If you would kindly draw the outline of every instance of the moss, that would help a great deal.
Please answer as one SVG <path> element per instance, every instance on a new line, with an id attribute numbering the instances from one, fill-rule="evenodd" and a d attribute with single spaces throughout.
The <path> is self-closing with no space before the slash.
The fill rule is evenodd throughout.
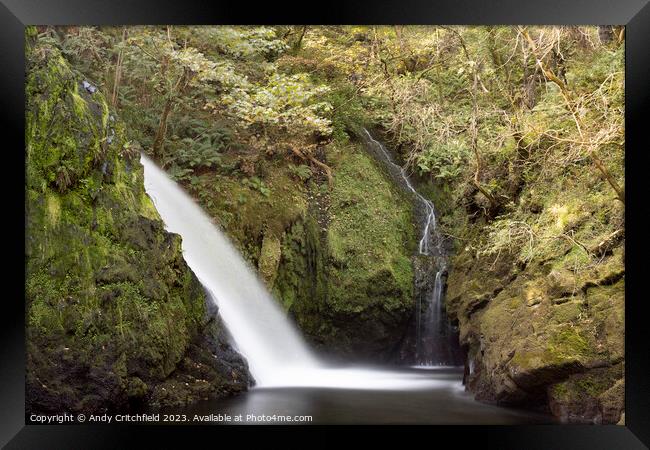
<path id="1" fill-rule="evenodd" d="M 278 273 L 274 287 L 274 293 L 284 306 L 296 319 L 300 327 L 309 335 L 317 335 L 321 324 L 327 322 L 328 318 L 321 313 L 327 294 L 327 270 L 325 266 L 327 258 L 326 250 L 322 246 L 317 222 L 310 214 L 304 219 L 294 223 L 284 235 L 281 244 L 281 258 L 278 269 Z"/>
<path id="2" fill-rule="evenodd" d="M 550 336 L 545 352 L 552 360 L 562 360 L 589 357 L 592 351 L 588 339 L 583 336 L 579 331 L 573 328 L 564 328 Z"/>
<path id="3" fill-rule="evenodd" d="M 372 160 L 357 147 L 350 146 L 335 150 L 337 159 L 334 186 L 331 193 L 330 221 L 327 238 L 332 265 L 330 272 L 331 284 L 329 301 L 333 308 L 344 310 L 350 305 L 360 302 L 371 305 L 377 298 L 388 297 L 396 304 L 386 306 L 391 308 L 398 304 L 407 309 L 412 303 L 413 270 L 410 259 L 414 246 L 415 231 L 409 205 L 397 190 L 383 175 Z M 358 309 L 359 305 L 355 305 L 352 309 Z M 370 291 L 370 297 L 365 296 Z"/>
<path id="4" fill-rule="evenodd" d="M 570 395 L 571 393 L 570 388 L 568 383 L 559 383 L 554 385 L 550 388 L 551 390 L 551 395 L 557 398 L 562 399 L 567 399 Z"/>
<path id="5" fill-rule="evenodd" d="M 585 312 L 585 307 L 581 300 L 570 299 L 563 303 L 559 304 L 552 307 L 552 313 L 551 320 L 555 323 L 560 324 L 574 322 L 579 320 L 581 314 Z"/>
<path id="6" fill-rule="evenodd" d="M 280 237 L 291 224 L 305 216 L 308 203 L 306 187 L 301 183 L 296 183 L 287 165 L 275 160 L 270 160 L 265 171 L 266 176 L 257 179 L 269 190 L 263 192 L 258 186 L 240 173 L 222 173 L 217 170 L 207 172 L 195 178 L 193 182 L 185 186 L 206 211 L 213 216 L 234 242 L 246 259 L 254 266 L 258 266 L 262 241 L 266 231 Z M 237 160 L 235 159 L 230 163 L 235 164 Z"/>
<path id="7" fill-rule="evenodd" d="M 624 404 L 624 381 L 622 363 L 610 367 L 593 369 L 586 372 L 574 375 L 565 380 L 550 387 L 548 391 L 552 411 L 564 421 L 592 422 L 601 423 L 615 423 L 619 421 Z"/>
<path id="8" fill-rule="evenodd" d="M 46 196 L 47 210 L 48 220 L 51 227 L 55 227 L 58 225 L 61 215 L 61 205 L 58 197 L 55 193 L 51 193 Z"/>
<path id="9" fill-rule="evenodd" d="M 186 187 L 204 208 L 223 228 L 249 262 L 257 268 L 269 287 L 287 311 L 310 338 L 319 343 L 327 342 L 332 348 L 349 348 L 351 334 L 361 343 L 377 339 L 376 331 L 363 337 L 364 329 L 353 326 L 368 322 L 379 328 L 384 321 L 393 327 L 392 333 L 407 320 L 412 305 L 413 275 L 411 256 L 415 248 L 415 231 L 409 203 L 358 145 L 350 144 L 344 147 L 327 146 L 326 160 L 334 172 L 334 185 L 330 188 L 326 181 L 315 176 L 305 180 L 295 175 L 295 170 L 282 159 L 270 157 L 257 160 L 256 182 L 239 172 L 215 169 L 198 174 Z M 224 165 L 237 166 L 237 155 L 224 155 Z M 268 196 L 256 187 L 261 182 L 268 188 Z M 342 315 L 354 314 L 346 318 L 352 326 L 342 325 Z"/>
<path id="10" fill-rule="evenodd" d="M 532 164 L 525 169 L 512 203 L 505 205 L 498 217 L 481 219 L 474 218 L 474 189 L 458 190 L 449 233 L 458 237 L 448 280 L 448 308 L 459 321 L 461 338 L 472 354 L 479 354 L 482 367 L 471 387 L 480 397 L 502 402 L 526 402 L 544 407 L 545 397 L 537 392 L 549 388 L 550 396 L 560 398 L 572 388 L 563 385 L 563 381 L 595 366 L 614 366 L 624 359 L 624 206 L 613 198 L 614 194 L 610 186 L 583 164 L 568 165 L 550 176 L 541 169 L 545 167 Z M 558 92 L 549 92 L 541 98 L 529 117 L 531 129 L 551 123 L 542 106 L 557 101 Z M 585 394 L 570 401 L 582 402 L 581 414 L 592 417 L 600 414 L 586 384 L 579 390 Z M 610 160 L 606 163 L 621 183 L 623 179 L 622 161 Z M 525 394 L 507 392 L 507 378 L 526 390 Z"/>
<path id="11" fill-rule="evenodd" d="M 78 90 L 78 85 L 73 83 L 73 89 L 70 90 L 69 94 L 72 100 L 73 110 L 77 117 L 82 118 L 87 115 L 89 111 L 88 106 L 85 100 L 79 95 Z"/>
<path id="12" fill-rule="evenodd" d="M 154 205 L 149 196 L 143 193 L 140 197 L 141 203 L 140 214 L 150 219 L 154 220 L 159 219 L 158 213 Z"/>
<path id="13" fill-rule="evenodd" d="M 133 378 L 129 378 L 127 386 L 127 395 L 130 397 L 144 397 L 147 393 L 149 389 L 148 388 L 147 384 L 143 382 L 140 378 L 136 377 L 131 377 Z"/>
<path id="14" fill-rule="evenodd" d="M 206 315 L 205 296 L 200 284 L 183 260 L 179 237 L 167 233 L 154 208 L 144 192 L 142 167 L 139 162 L 122 158 L 123 126 L 114 122 L 114 143 L 108 146 L 104 140 L 110 110 L 101 93 L 88 94 L 78 88 L 79 79 L 74 75 L 56 49 L 47 44 L 36 42 L 28 56 L 26 127 L 27 150 L 26 215 L 26 290 L 28 353 L 28 407 L 41 411 L 78 410 L 85 407 L 98 411 L 111 407 L 126 408 L 129 397 L 142 397 L 176 370 L 190 346 L 201 336 Z"/>
<path id="15" fill-rule="evenodd" d="M 78 91 L 78 81 L 57 49 L 50 46 L 35 46 L 28 59 L 28 69 L 26 95 L 35 101 L 34 107 L 26 109 L 27 119 L 26 132 L 27 156 L 32 162 L 28 167 L 28 181 L 32 188 L 42 191 L 45 186 L 49 185 L 63 192 L 86 175 L 103 150 L 100 141 L 105 132 L 92 105 L 104 105 L 105 101 L 99 92 L 92 96 Z"/>
<path id="16" fill-rule="evenodd" d="M 609 380 L 599 377 L 597 377 L 588 375 L 579 379 L 575 384 L 578 388 L 586 394 L 590 396 L 595 397 L 601 394 L 607 390 L 612 384 Z"/>
<path id="17" fill-rule="evenodd" d="M 375 164 L 357 144 L 351 144 L 344 147 L 329 146 L 327 157 L 334 174 L 334 182 L 330 191 L 325 194 L 314 188 L 312 210 L 305 220 L 292 228 L 291 238 L 284 242 L 281 266 L 283 276 L 275 282 L 282 285 L 282 298 L 302 328 L 312 340 L 327 347 L 329 352 L 363 354 L 393 345 L 398 341 L 409 317 L 413 301 L 413 268 L 411 257 L 415 244 L 415 232 L 409 204 Z"/>
<path id="18" fill-rule="evenodd" d="M 409 204 L 384 176 L 380 168 L 357 146 L 352 144 L 345 147 L 328 147 L 327 159 L 334 172 L 334 184 L 330 190 L 326 184 L 310 183 L 304 197 L 310 200 L 309 208 L 292 221 L 283 231 L 279 249 L 280 259 L 275 280 L 272 286 L 274 293 L 307 336 L 315 343 L 335 352 L 364 352 L 372 345 L 392 345 L 397 342 L 410 313 L 413 300 L 413 270 L 411 256 L 415 243 L 415 230 L 412 222 Z M 265 237 L 274 230 L 268 228 L 260 247 L 259 267 L 266 266 L 270 256 L 278 253 L 277 246 L 271 246 Z M 275 194 L 285 196 L 277 204 L 292 203 L 285 190 Z M 290 216 L 279 210 L 278 215 Z"/>
<path id="19" fill-rule="evenodd" d="M 278 266 L 280 262 L 281 252 L 281 243 L 278 237 L 271 233 L 265 233 L 261 247 L 258 268 L 260 274 L 265 281 L 268 287 L 272 287 L 276 278 Z"/>

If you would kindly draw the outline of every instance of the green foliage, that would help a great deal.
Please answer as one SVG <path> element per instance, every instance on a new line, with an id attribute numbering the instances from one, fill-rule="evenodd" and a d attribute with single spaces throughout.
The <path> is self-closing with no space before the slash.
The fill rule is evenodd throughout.
<path id="1" fill-rule="evenodd" d="M 219 100 L 221 104 L 226 106 L 228 112 L 247 127 L 258 125 L 265 127 L 275 127 L 290 136 L 297 136 L 304 137 L 316 133 L 328 136 L 331 132 L 330 122 L 321 115 L 330 110 L 332 106 L 325 102 L 313 101 L 319 96 L 323 95 L 329 89 L 324 86 L 312 86 L 306 74 L 285 75 L 274 72 L 267 80 L 267 84 L 262 86 L 244 86 L 222 96 Z M 217 108 L 216 103 L 207 103 L 208 108 Z"/>
<path id="2" fill-rule="evenodd" d="M 445 143 L 427 150 L 417 155 L 416 162 L 418 170 L 422 173 L 432 173 L 437 178 L 446 182 L 452 181 L 464 173 L 465 166 L 469 157 L 469 151 L 465 145 L 458 141 L 451 140 Z"/>
<path id="3" fill-rule="evenodd" d="M 357 90 L 352 84 L 345 82 L 341 82 L 336 85 L 337 89 L 331 91 L 325 98 L 333 106 L 330 114 L 332 125 L 332 137 L 334 141 L 340 144 L 345 144 L 349 139 L 349 131 L 354 130 L 368 123 L 367 113 L 364 107 L 363 99 L 359 97 Z"/>
<path id="4" fill-rule="evenodd" d="M 95 27 L 79 27 L 77 31 L 66 34 L 65 38 L 60 41 L 60 48 L 62 53 L 77 69 L 86 74 L 92 74 L 95 82 L 99 81 L 97 75 L 101 68 L 101 61 L 115 57 L 115 50 L 111 45 L 111 36 Z M 49 42 L 53 44 L 59 44 L 53 40 Z"/>
<path id="5" fill-rule="evenodd" d="M 559 396 L 567 385 L 556 382 L 575 366 L 622 359 L 624 205 L 613 199 L 612 180 L 624 186 L 624 46 L 616 41 L 603 45 L 595 27 L 266 26 L 138 27 L 49 27 L 40 35 L 28 26 L 27 125 L 27 315 L 30 363 L 49 371 L 69 355 L 98 372 L 103 382 L 128 396 L 144 397 L 154 383 L 176 369 L 202 318 L 203 293 L 182 261 L 179 241 L 164 233 L 153 204 L 142 191 L 141 168 L 134 159 L 139 148 L 150 154 L 213 216 L 262 275 L 288 311 L 316 343 L 353 351 L 372 342 L 374 354 L 393 346 L 412 316 L 416 233 L 409 204 L 354 141 L 358 127 L 376 128 L 395 148 L 425 195 L 435 201 L 441 231 L 457 238 L 450 285 L 449 308 L 455 312 L 472 355 L 480 344 L 484 374 L 525 383 L 539 374 L 554 381 Z M 599 394 L 603 387 L 586 378 L 574 383 L 581 392 Z M 95 92 L 79 83 L 84 80 L 99 89 Z"/>
<path id="6" fill-rule="evenodd" d="M 240 147 L 248 143 L 261 152 L 274 153 L 282 145 L 294 145 L 328 137 L 333 132 L 328 114 L 332 106 L 323 98 L 330 88 L 313 81 L 307 72 L 287 74 L 280 71 L 275 60 L 288 49 L 288 44 L 277 36 L 275 27 L 192 27 L 146 26 L 120 28 L 76 27 L 65 29 L 50 29 L 51 40 L 60 40 L 67 58 L 95 84 L 117 94 L 116 105 L 120 116 L 129 122 L 129 137 L 143 146 L 145 152 L 152 153 L 166 166 L 177 166 L 183 169 L 212 168 L 220 164 L 220 154 L 235 140 Z M 221 138 L 212 132 L 225 133 Z M 181 178 L 185 175 L 173 170 Z"/>
<path id="7" fill-rule="evenodd" d="M 267 59 L 272 59 L 286 50 L 287 46 L 285 42 L 277 37 L 276 30 L 272 27 L 215 26 L 211 27 L 180 27 L 175 29 L 183 39 L 187 39 L 192 44 L 200 48 L 205 49 L 206 53 L 225 55 L 241 60 L 252 58 L 256 56 L 261 56 Z"/>
<path id="8" fill-rule="evenodd" d="M 618 184 L 624 185 L 623 85 L 624 47 L 619 43 L 601 44 L 595 27 L 283 26 L 227 26 L 205 27 L 146 26 L 142 27 L 74 27 L 50 29 L 39 38 L 62 43 L 64 56 L 89 80 L 109 93 L 115 86 L 117 115 L 128 122 L 127 135 L 150 153 L 160 131 L 164 140 L 156 157 L 174 178 L 183 183 L 232 235 L 252 263 L 257 262 L 266 228 L 279 237 L 312 210 L 337 273 L 333 279 L 348 287 L 352 278 L 360 285 L 381 273 L 403 288 L 412 277 L 409 264 L 396 249 L 415 233 L 403 215 L 387 216 L 378 210 L 373 214 L 384 219 L 372 224 L 366 210 L 381 205 L 386 212 L 397 198 L 385 191 L 368 162 L 357 154 L 351 138 L 360 126 L 380 128 L 442 214 L 438 223 L 444 231 L 461 238 L 455 243 L 478 257 L 497 261 L 507 254 L 523 265 L 549 259 L 556 267 L 584 277 L 598 266 L 601 256 L 592 250 L 622 225 L 622 205 L 613 205 L 603 178 L 592 164 L 596 155 Z M 103 149 L 84 144 L 106 136 L 106 129 L 90 127 L 82 144 L 60 132 L 56 122 L 51 128 L 56 144 L 52 153 L 42 153 L 44 172 L 37 189 L 56 188 L 60 195 L 81 184 L 85 201 L 102 197 L 102 184 L 84 171 Z M 65 214 L 64 198 L 52 197 L 47 202 L 50 223 L 61 223 Z M 70 98 L 71 111 L 84 118 L 87 92 L 79 87 Z M 383 237 L 370 245 L 351 233 L 346 222 Z M 333 183 L 325 185 L 319 162 L 332 169 Z M 565 82 L 557 83 L 539 71 L 540 62 Z M 88 154 L 77 163 L 65 156 L 86 148 Z M 39 144 L 33 140 L 28 154 Z"/>
<path id="9" fill-rule="evenodd" d="M 207 167 L 209 168 L 217 166 L 221 161 L 221 154 L 217 152 L 210 141 L 204 141 L 197 143 L 189 138 L 185 138 L 180 143 L 179 147 L 183 148 L 183 144 L 187 145 L 184 150 L 180 150 L 174 155 L 178 163 L 185 167 L 195 168 L 202 167 Z"/>
<path id="10" fill-rule="evenodd" d="M 313 173 L 310 167 L 306 165 L 302 164 L 297 166 L 293 165 L 289 167 L 291 174 L 298 178 L 300 181 L 304 182 L 312 177 Z"/>
<path id="11" fill-rule="evenodd" d="M 259 178 L 255 176 L 251 178 L 243 178 L 241 181 L 242 185 L 247 186 L 258 191 L 266 197 L 270 197 L 271 191 L 264 181 Z"/>
<path id="12" fill-rule="evenodd" d="M 171 165 L 167 172 L 171 178 L 177 181 L 189 180 L 193 171 L 193 169 L 183 168 L 175 164 Z"/>

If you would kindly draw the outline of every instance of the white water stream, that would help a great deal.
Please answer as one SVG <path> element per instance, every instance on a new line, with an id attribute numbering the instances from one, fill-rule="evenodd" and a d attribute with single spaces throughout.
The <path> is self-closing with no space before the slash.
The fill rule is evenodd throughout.
<path id="1" fill-rule="evenodd" d="M 368 131 L 364 128 L 363 130 L 371 144 L 381 151 L 384 160 L 394 168 L 394 170 L 399 171 L 400 175 L 405 186 L 413 193 L 417 200 L 421 205 L 425 213 L 424 225 L 422 228 L 422 235 L 419 244 L 419 255 L 430 255 L 430 247 L 435 236 L 436 228 L 436 219 L 434 206 L 432 202 L 424 198 L 413 186 L 404 168 L 395 163 L 391 156 L 381 143 L 374 139 Z M 439 239 L 434 239 L 437 246 L 438 254 L 440 254 Z"/>
<path id="2" fill-rule="evenodd" d="M 435 208 L 433 202 L 428 200 L 415 189 L 404 168 L 397 164 L 382 143 L 373 138 L 371 134 L 364 128 L 367 145 L 374 149 L 373 153 L 382 161 L 391 174 L 394 181 L 414 195 L 416 210 L 419 209 L 421 217 L 421 236 L 418 249 L 419 256 L 431 257 L 426 276 L 434 278 L 433 290 L 425 293 L 424 300 L 421 295 L 417 295 L 416 328 L 416 348 L 415 355 L 416 363 L 422 367 L 441 366 L 449 365 L 454 362 L 448 347 L 449 342 L 446 338 L 450 326 L 443 311 L 443 296 L 444 286 L 442 278 L 443 274 L 446 270 L 446 256 L 441 245 L 442 240 L 436 226 Z"/>

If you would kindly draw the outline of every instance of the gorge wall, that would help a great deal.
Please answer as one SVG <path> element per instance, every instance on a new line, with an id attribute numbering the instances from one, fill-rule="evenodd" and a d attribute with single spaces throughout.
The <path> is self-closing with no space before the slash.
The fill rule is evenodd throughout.
<path id="1" fill-rule="evenodd" d="M 461 343 L 468 353 L 465 378 L 467 388 L 481 401 L 505 405 L 517 405 L 549 411 L 564 421 L 594 423 L 617 423 L 623 420 L 624 400 L 624 304 L 625 297 L 624 240 L 624 205 L 612 197 L 610 187 L 591 172 L 577 169 L 565 180 L 550 180 L 540 187 L 525 186 L 511 215 L 527 223 L 544 224 L 544 228 L 528 228 L 521 238 L 517 238 L 518 223 L 508 223 L 508 243 L 495 251 L 483 251 L 486 239 L 495 240 L 495 225 L 469 224 L 455 230 L 466 239 L 459 242 L 448 280 L 447 308 L 452 318 L 459 322 Z"/>
<path id="2" fill-rule="evenodd" d="M 102 93 L 72 70 L 56 46 L 31 39 L 28 33 L 27 52 L 26 157 L 26 256 L 27 412 L 94 411 L 126 411 L 140 408 L 186 404 L 204 398 L 244 391 L 250 383 L 246 363 L 232 349 L 214 307 L 207 305 L 203 288 L 182 258 L 180 236 L 167 233 L 143 186 L 143 174 L 138 151 L 125 139 L 124 125 L 115 118 Z"/>

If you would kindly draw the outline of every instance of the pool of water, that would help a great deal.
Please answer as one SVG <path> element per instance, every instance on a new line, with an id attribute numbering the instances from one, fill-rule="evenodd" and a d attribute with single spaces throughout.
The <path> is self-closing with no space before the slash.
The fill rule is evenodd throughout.
<path id="1" fill-rule="evenodd" d="M 555 423 L 553 416 L 522 410 L 493 406 L 475 401 L 462 385 L 462 368 L 405 368 L 397 370 L 384 370 L 369 377 L 372 382 L 367 386 L 360 385 L 357 378 L 349 387 L 315 386 L 254 388 L 240 395 L 224 399 L 202 401 L 189 407 L 174 412 L 185 414 L 191 423 L 222 424 L 534 424 Z M 383 386 L 377 382 L 378 377 L 387 382 Z M 361 370 L 354 376 L 364 376 Z"/>

